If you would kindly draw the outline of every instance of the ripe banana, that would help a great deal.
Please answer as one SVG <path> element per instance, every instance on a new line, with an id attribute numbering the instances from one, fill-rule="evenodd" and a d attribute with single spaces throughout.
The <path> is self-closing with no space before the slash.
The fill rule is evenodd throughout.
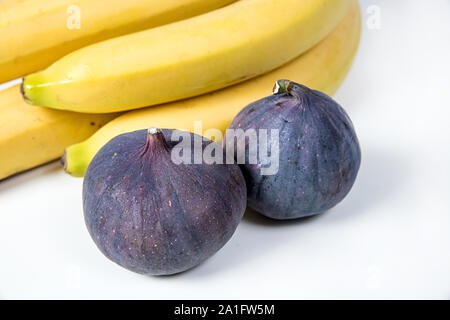
<path id="1" fill-rule="evenodd" d="M 214 128 L 224 131 L 229 125 L 236 114 L 249 103 L 268 95 L 276 80 L 281 79 L 290 79 L 304 84 L 309 87 L 320 90 L 328 94 L 333 94 L 337 89 L 345 77 L 351 65 L 359 44 L 361 26 L 359 6 L 357 0 L 352 0 L 351 8 L 340 24 L 321 42 L 313 48 L 289 64 L 263 76 L 217 92 L 199 97 L 155 107 L 129 112 L 117 118 L 106 125 L 85 141 L 67 148 L 62 159 L 66 172 L 74 176 L 83 176 L 90 161 L 101 147 L 114 137 L 122 133 L 152 127 L 180 129 L 194 132 L 194 121 L 202 121 L 203 130 Z M 195 132 L 201 134 L 204 132 Z"/>
<path id="2" fill-rule="evenodd" d="M 106 41 L 78 50 L 58 61 L 44 71 L 27 76 L 23 84 L 24 96 L 31 104 L 81 112 L 100 113 L 122 111 L 178 100 L 219 89 L 273 70 L 298 56 L 324 38 L 342 19 L 349 7 L 351 0 L 252 0 L 241 0 L 226 7 L 186 20 Z"/>
<path id="3" fill-rule="evenodd" d="M 2 51 L 0 49 L 0 83 L 43 69 L 65 55 L 77 49 L 96 42 L 158 26 L 194 16 L 226 5 L 237 0 L 98 0 L 2 0 L 0 4 L 0 35 Z"/>
<path id="4" fill-rule="evenodd" d="M 56 159 L 62 155 L 64 148 L 74 143 L 82 141 L 90 136 L 103 125 L 118 115 L 116 114 L 108 114 L 98 115 L 77 113 L 30 106 L 22 100 L 19 85 L 0 92 L 0 180 L 14 174 L 37 166 Z"/>

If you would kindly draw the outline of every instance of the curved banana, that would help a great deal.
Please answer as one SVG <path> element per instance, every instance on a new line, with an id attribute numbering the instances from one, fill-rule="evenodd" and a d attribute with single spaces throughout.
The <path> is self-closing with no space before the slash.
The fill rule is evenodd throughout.
<path id="1" fill-rule="evenodd" d="M 0 180 L 15 174 L 56 159 L 62 155 L 64 148 L 72 144 L 82 141 L 90 136 L 103 125 L 114 118 L 118 114 L 86 114 L 63 111 L 31 106 L 23 101 L 20 91 L 19 85 L 0 92 Z"/>
<path id="2" fill-rule="evenodd" d="M 289 79 L 304 84 L 309 87 L 320 90 L 328 94 L 333 94 L 337 89 L 345 77 L 351 65 L 359 44 L 361 26 L 359 6 L 357 0 L 352 0 L 351 8 L 343 20 L 328 37 L 306 53 L 287 65 L 263 76 L 217 92 L 199 97 L 155 107 L 129 112 L 117 118 L 106 125 L 85 141 L 67 148 L 62 159 L 66 172 L 74 176 L 83 176 L 89 163 L 99 149 L 111 139 L 119 134 L 149 127 L 171 128 L 194 131 L 194 121 L 202 121 L 203 130 L 214 128 L 224 131 L 229 125 L 236 114 L 249 103 L 268 95 L 276 80 L 281 79 Z"/>
<path id="3" fill-rule="evenodd" d="M 220 89 L 270 71 L 293 59 L 323 39 L 342 19 L 349 7 L 351 0 L 241 0 L 228 6 L 190 19 L 106 41 L 78 50 L 58 61 L 46 70 L 25 77 L 23 85 L 24 96 L 31 104 L 81 112 L 100 113 L 123 111 L 177 100 Z"/>
<path id="4" fill-rule="evenodd" d="M 187 18 L 213 10 L 228 4 L 237 0 L 105 0 L 2 0 L 0 4 L 0 66 L 0 83 L 8 81 L 45 68 L 63 56 L 77 49 L 96 42 L 162 25 Z"/>

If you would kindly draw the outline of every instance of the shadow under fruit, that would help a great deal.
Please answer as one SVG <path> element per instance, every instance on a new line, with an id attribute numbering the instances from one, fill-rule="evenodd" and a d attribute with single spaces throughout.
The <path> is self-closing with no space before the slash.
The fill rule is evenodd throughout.
<path id="1" fill-rule="evenodd" d="M 237 164 L 175 164 L 171 159 L 171 150 L 179 143 L 170 141 L 173 130 L 156 130 L 141 130 L 121 135 L 113 139 L 98 152 L 89 166 L 84 180 L 83 191 L 83 204 L 86 225 L 95 243 L 105 256 L 122 266 L 137 273 L 155 275 L 166 275 L 178 273 L 194 267 L 218 251 L 232 236 L 245 211 L 246 203 L 246 190 L 244 178 Z M 201 137 L 203 149 L 212 142 Z M 192 142 L 197 135 L 189 133 Z M 188 158 L 194 160 L 192 153 Z"/>

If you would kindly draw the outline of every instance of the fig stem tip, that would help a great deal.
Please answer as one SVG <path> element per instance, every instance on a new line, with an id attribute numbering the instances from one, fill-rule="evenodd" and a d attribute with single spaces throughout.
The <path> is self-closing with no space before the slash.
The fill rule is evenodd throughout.
<path id="1" fill-rule="evenodd" d="M 292 85 L 290 80 L 287 80 L 283 79 L 281 80 L 277 80 L 273 89 L 273 94 L 280 94 L 290 92 L 291 88 L 292 90 Z"/>
<path id="2" fill-rule="evenodd" d="M 155 127 L 152 127 L 148 128 L 148 133 L 152 135 L 159 133 L 161 133 L 161 129 Z"/>

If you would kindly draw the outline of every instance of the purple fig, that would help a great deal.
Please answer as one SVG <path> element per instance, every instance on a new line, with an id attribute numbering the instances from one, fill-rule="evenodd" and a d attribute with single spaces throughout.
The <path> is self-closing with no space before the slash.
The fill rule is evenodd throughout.
<path id="1" fill-rule="evenodd" d="M 228 129 L 237 129 L 231 139 L 227 132 L 225 144 L 234 144 L 236 139 L 245 143 L 245 162 L 241 165 L 246 181 L 249 207 L 268 217 L 276 219 L 291 219 L 309 216 L 320 213 L 335 206 L 347 195 L 355 181 L 360 164 L 361 154 L 357 137 L 350 119 L 342 107 L 326 94 L 287 80 L 278 80 L 273 95 L 248 105 L 234 119 Z M 270 130 L 276 129 L 278 141 L 273 146 L 268 142 L 268 153 L 273 158 L 276 152 L 278 169 L 275 174 L 264 174 L 263 169 L 271 164 L 264 163 L 259 154 L 256 163 L 249 163 L 250 140 L 246 133 L 250 128 L 260 135 L 261 129 Z"/>
<path id="2" fill-rule="evenodd" d="M 203 162 L 195 164 L 193 152 L 186 158 L 192 162 L 177 164 L 172 161 L 171 152 L 179 142 L 171 139 L 174 130 L 164 130 L 152 129 L 137 131 L 120 135 L 113 139 L 98 152 L 88 167 L 84 180 L 83 191 L 83 205 L 86 225 L 95 243 L 104 255 L 121 266 L 137 273 L 153 275 L 166 275 L 178 273 L 189 269 L 199 264 L 223 247 L 233 234 L 244 213 L 246 206 L 246 192 L 245 181 L 237 164 L 207 164 Z M 193 141 L 200 137 L 202 150 L 213 142 L 191 133 L 183 132 Z"/>

